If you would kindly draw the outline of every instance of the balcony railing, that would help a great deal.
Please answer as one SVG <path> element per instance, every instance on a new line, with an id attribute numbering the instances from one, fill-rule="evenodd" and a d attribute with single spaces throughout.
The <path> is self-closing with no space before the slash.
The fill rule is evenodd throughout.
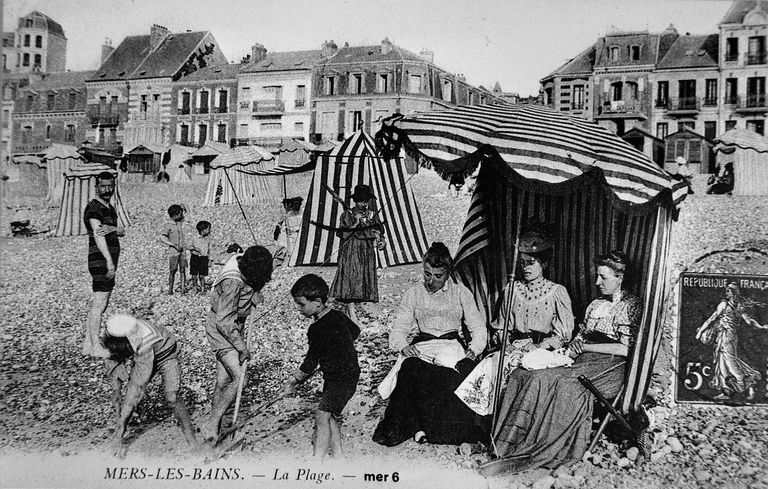
<path id="1" fill-rule="evenodd" d="M 271 137 L 267 136 L 262 137 L 240 138 L 236 138 L 236 144 L 239 146 L 255 145 L 263 147 L 268 149 L 279 148 L 283 143 L 283 137 L 279 136 L 275 136 Z"/>
<path id="2" fill-rule="evenodd" d="M 21 143 L 14 144 L 13 149 L 14 153 L 33 153 L 42 152 L 50 146 L 50 140 L 46 140 L 44 141 Z"/>
<path id="3" fill-rule="evenodd" d="M 92 126 L 96 126 L 101 125 L 103 126 L 108 125 L 119 125 L 120 121 L 120 115 L 111 113 L 103 114 L 98 113 L 90 115 L 90 121 Z"/>
<path id="4" fill-rule="evenodd" d="M 304 99 L 296 99 L 294 104 L 295 108 L 304 108 L 306 104 L 306 100 Z"/>
<path id="5" fill-rule="evenodd" d="M 222 107 L 216 107 L 215 110 L 216 113 L 228 113 L 228 107 L 226 106 Z"/>
<path id="6" fill-rule="evenodd" d="M 732 95 L 726 95 L 724 98 L 724 104 L 727 105 L 737 105 L 739 102 L 739 96 L 730 94 Z"/>
<path id="7" fill-rule="evenodd" d="M 669 108 L 670 111 L 696 111 L 700 110 L 700 101 L 699 97 L 681 97 L 670 99 L 670 103 Z"/>
<path id="8" fill-rule="evenodd" d="M 724 58 L 726 62 L 733 62 L 738 61 L 739 57 L 739 53 L 726 53 Z"/>
<path id="9" fill-rule="evenodd" d="M 196 112 L 199 114 L 208 114 L 209 112 L 209 108 L 207 107 L 199 107 Z"/>
<path id="10" fill-rule="evenodd" d="M 718 102 L 717 97 L 705 97 L 702 102 L 702 106 L 709 107 L 717 106 Z"/>
<path id="11" fill-rule="evenodd" d="M 766 94 L 750 94 L 738 96 L 735 104 L 737 110 L 747 110 L 747 111 L 756 109 L 760 111 L 764 111 L 768 110 L 768 102 Z"/>
<path id="12" fill-rule="evenodd" d="M 766 51 L 756 51 L 758 52 L 753 52 L 745 54 L 745 64 L 750 65 L 762 64 L 766 64 Z"/>
<path id="13" fill-rule="evenodd" d="M 603 101 L 602 105 L 599 108 L 600 115 L 609 115 L 614 114 L 618 115 L 630 113 L 644 113 L 644 105 L 639 101 L 634 100 L 630 101 L 619 100 L 617 101 Z"/>
<path id="14" fill-rule="evenodd" d="M 253 101 L 252 111 L 258 113 L 280 113 L 284 112 L 284 102 L 281 100 L 261 100 Z"/>
<path id="15" fill-rule="evenodd" d="M 192 112 L 191 111 L 190 107 L 183 107 L 179 109 L 179 114 L 182 115 L 188 115 Z"/>
<path id="16" fill-rule="evenodd" d="M 249 109 L 251 104 L 249 102 L 245 101 L 241 101 L 240 103 L 239 101 L 239 109 Z"/>

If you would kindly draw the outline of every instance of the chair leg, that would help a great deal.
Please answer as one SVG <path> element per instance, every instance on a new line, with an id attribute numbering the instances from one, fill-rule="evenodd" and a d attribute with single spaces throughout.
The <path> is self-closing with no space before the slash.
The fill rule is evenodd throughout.
<path id="1" fill-rule="evenodd" d="M 594 450 L 599 440 L 609 421 L 610 421 L 611 413 L 607 412 L 604 416 L 596 432 L 593 437 L 588 449 L 588 452 L 592 453 Z M 614 408 L 618 405 L 619 400 L 621 396 L 621 394 L 617 395 L 612 404 Z"/>

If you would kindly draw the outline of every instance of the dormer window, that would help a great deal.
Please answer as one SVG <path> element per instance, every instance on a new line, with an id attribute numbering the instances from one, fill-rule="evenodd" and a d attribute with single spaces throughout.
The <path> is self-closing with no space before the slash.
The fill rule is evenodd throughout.
<path id="1" fill-rule="evenodd" d="M 377 93 L 387 93 L 389 90 L 389 73 L 381 73 L 377 75 L 377 88 L 376 86 Z"/>
<path id="2" fill-rule="evenodd" d="M 348 93 L 353 94 L 359 94 L 363 93 L 362 87 L 363 87 L 363 74 L 350 74 L 349 79 L 349 88 Z"/>
<path id="3" fill-rule="evenodd" d="M 415 94 L 421 93 L 422 85 L 422 76 L 419 74 L 410 74 L 408 78 L 408 93 Z"/>
<path id="4" fill-rule="evenodd" d="M 333 76 L 328 76 L 324 78 L 324 95 L 337 95 L 336 78 Z"/>
<path id="5" fill-rule="evenodd" d="M 629 59 L 632 61 L 639 61 L 640 59 L 640 46 L 629 46 L 628 49 Z"/>
<path id="6" fill-rule="evenodd" d="M 739 50 L 738 42 L 738 38 L 727 38 L 725 48 L 725 61 L 734 61 L 738 60 Z"/>
<path id="7" fill-rule="evenodd" d="M 617 62 L 619 59 L 619 47 L 615 46 L 611 46 L 613 47 L 610 47 L 608 53 L 608 57 L 610 62 Z"/>

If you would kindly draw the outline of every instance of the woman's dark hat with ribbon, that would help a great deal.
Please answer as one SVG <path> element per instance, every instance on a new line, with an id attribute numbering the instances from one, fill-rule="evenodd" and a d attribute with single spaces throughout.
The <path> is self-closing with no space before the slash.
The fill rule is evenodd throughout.
<path id="1" fill-rule="evenodd" d="M 350 197 L 355 201 L 361 201 L 372 200 L 376 199 L 369 186 L 364 184 L 360 184 L 355 186 L 354 192 Z"/>

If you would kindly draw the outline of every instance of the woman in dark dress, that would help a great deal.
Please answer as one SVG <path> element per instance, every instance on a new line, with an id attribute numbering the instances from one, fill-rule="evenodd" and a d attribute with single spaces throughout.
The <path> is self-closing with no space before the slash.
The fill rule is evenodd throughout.
<path id="1" fill-rule="evenodd" d="M 590 378 L 599 391 L 609 398 L 618 395 L 624 379 L 624 363 L 636 334 L 642 314 L 641 301 L 624 289 L 627 279 L 628 258 L 620 250 L 595 258 L 598 287 L 602 295 L 588 306 L 580 332 L 570 343 L 566 352 L 575 359 L 573 366 L 531 371 L 516 368 L 511 374 L 500 409 L 494 438 L 496 454 L 500 458 L 481 466 L 481 474 L 489 476 L 541 467 L 554 468 L 570 460 L 580 459 L 588 447 L 594 399 L 592 395 L 577 379 L 581 374 Z"/>
<path id="2" fill-rule="evenodd" d="M 409 289 L 404 295 L 389 337 L 390 348 L 405 357 L 397 375 L 397 383 L 391 394 L 385 414 L 374 432 L 373 441 L 386 446 L 395 446 L 412 437 L 417 443 L 457 444 L 480 441 L 486 438 L 473 413 L 453 392 L 475 365 L 476 359 L 486 346 L 487 338 L 486 322 L 476 305 L 472 293 L 463 285 L 449 279 L 454 264 L 447 247 L 442 243 L 433 243 L 424 258 L 424 282 Z M 431 363 L 432 358 L 425 354 L 426 348 L 443 347 L 453 351 L 457 349 L 464 358 L 458 361 L 455 369 Z M 462 322 L 466 325 L 471 337 L 469 344 L 459 345 Z"/>
<path id="3" fill-rule="evenodd" d="M 362 302 L 378 302 L 378 291 L 376 251 L 384 246 L 383 235 L 384 230 L 374 207 L 375 197 L 368 185 L 357 185 L 352 196 L 355 206 L 342 213 L 340 227 L 345 230 L 339 232 L 340 240 L 337 271 L 328 295 L 348 305 L 348 316 L 359 325 L 355 304 Z"/>

